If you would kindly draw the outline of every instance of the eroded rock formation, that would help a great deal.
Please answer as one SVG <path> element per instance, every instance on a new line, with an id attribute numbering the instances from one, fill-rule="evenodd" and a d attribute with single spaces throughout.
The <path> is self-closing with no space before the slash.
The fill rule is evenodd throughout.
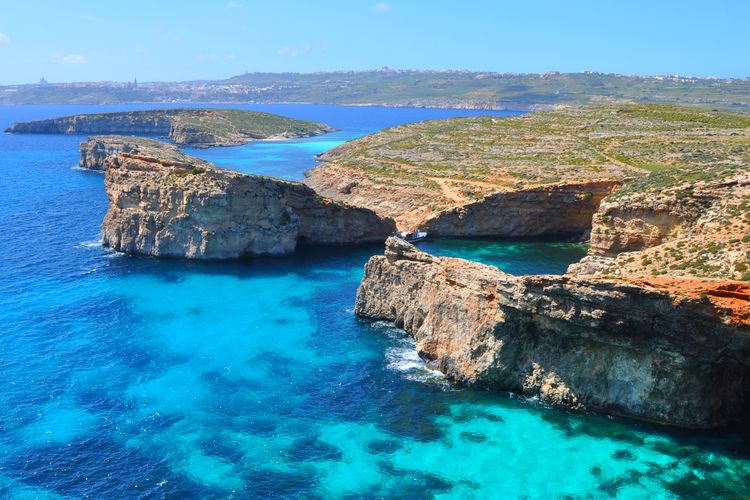
<path id="1" fill-rule="evenodd" d="M 396 238 L 388 238 L 385 256 L 373 256 L 366 266 L 365 275 L 357 294 L 355 313 L 363 317 L 393 321 L 414 336 L 420 354 L 454 381 L 469 385 L 539 396 L 544 401 L 569 408 L 602 411 L 686 427 L 713 427 L 729 423 L 743 415 L 748 395 L 750 340 L 750 287 L 744 282 L 655 278 L 648 280 L 617 280 L 580 276 L 510 276 L 493 267 L 458 259 L 433 257 Z"/>
<path id="2" fill-rule="evenodd" d="M 108 158 L 105 185 L 109 203 L 109 210 L 102 225 L 103 244 L 123 252 L 164 257 L 180 257 L 202 259 L 224 259 L 252 255 L 277 255 L 292 253 L 299 244 L 316 245 L 345 245 L 384 240 L 396 227 L 390 219 L 382 219 L 370 210 L 349 206 L 322 198 L 310 188 L 300 183 L 227 171 L 193 158 L 188 164 L 159 156 L 120 153 Z"/>

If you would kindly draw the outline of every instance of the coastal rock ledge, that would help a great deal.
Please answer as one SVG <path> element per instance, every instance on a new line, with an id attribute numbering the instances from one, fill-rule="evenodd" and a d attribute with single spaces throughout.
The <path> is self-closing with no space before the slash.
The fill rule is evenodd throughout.
<path id="1" fill-rule="evenodd" d="M 747 414 L 750 341 L 749 313 L 750 287 L 746 282 L 673 278 L 617 279 L 589 276 L 512 276 L 490 266 L 459 259 L 432 256 L 397 238 L 387 239 L 385 256 L 373 256 L 366 265 L 365 274 L 357 293 L 355 312 L 360 317 L 392 321 L 412 335 L 422 357 L 456 383 L 535 396 L 548 403 L 576 410 L 600 411 L 689 428 L 709 428 L 729 424 Z"/>
<path id="2" fill-rule="evenodd" d="M 314 190 L 300 183 L 224 170 L 196 158 L 181 155 L 184 159 L 121 152 L 106 159 L 105 187 L 109 202 L 109 208 L 102 225 L 103 244 L 126 253 L 157 256 L 202 259 L 228 259 L 251 255 L 280 255 L 294 252 L 298 245 L 347 245 L 384 240 L 396 227 L 391 219 L 382 219 L 370 210 L 331 201 L 317 195 Z"/>

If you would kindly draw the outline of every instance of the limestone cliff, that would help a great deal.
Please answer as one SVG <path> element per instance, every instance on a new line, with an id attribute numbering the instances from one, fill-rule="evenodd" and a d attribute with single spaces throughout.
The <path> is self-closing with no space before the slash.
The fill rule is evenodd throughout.
<path id="1" fill-rule="evenodd" d="M 592 216 L 597 210 L 603 198 L 620 184 L 616 181 L 590 181 L 592 182 L 571 183 L 499 192 L 487 195 L 481 200 L 444 211 L 425 220 L 419 226 L 435 236 L 476 237 L 580 236 L 588 233 L 591 226 Z"/>
<path id="2" fill-rule="evenodd" d="M 80 151 L 79 167 L 92 170 L 104 171 L 106 167 L 106 161 L 108 157 L 116 155 L 121 152 L 138 155 L 155 156 L 168 159 L 176 163 L 190 163 L 197 160 L 179 152 L 175 146 L 167 143 L 141 137 L 109 135 L 111 136 L 92 136 L 87 141 L 81 142 L 79 147 Z"/>
<path id="3" fill-rule="evenodd" d="M 169 137 L 174 144 L 198 147 L 225 146 L 237 145 L 260 139 L 284 139 L 320 135 L 334 130 L 324 124 L 293 119 L 268 113 L 231 109 L 185 108 L 175 108 L 122 112 L 76 115 L 52 119 L 15 123 L 5 131 L 10 133 L 126 135 L 152 135 Z"/>
<path id="4" fill-rule="evenodd" d="M 326 200 L 301 183 L 227 171 L 197 160 L 187 164 L 157 156 L 120 153 L 107 159 L 105 183 L 110 208 L 102 224 L 103 243 L 119 251 L 135 254 L 203 259 L 224 259 L 252 255 L 277 255 L 292 253 L 298 245 L 345 245 L 384 240 L 394 229 L 393 221 L 379 218 L 372 211 Z"/>
<path id="5" fill-rule="evenodd" d="M 593 219 L 589 256 L 569 268 L 571 273 L 617 276 L 674 276 L 708 278 L 750 279 L 750 175 L 743 164 L 734 166 L 689 168 L 655 174 L 627 184 L 620 190 L 604 200 Z"/>
<path id="6" fill-rule="evenodd" d="M 465 384 L 538 396 L 544 401 L 569 408 L 602 411 L 686 427 L 715 427 L 742 417 L 748 398 L 747 384 L 750 366 L 750 288 L 746 283 L 705 280 L 655 279 L 649 281 L 604 279 L 592 277 L 556 276 L 512 277 L 492 267 L 459 259 L 433 257 L 396 238 L 388 239 L 385 256 L 371 257 L 357 295 L 355 312 L 360 316 L 393 321 L 414 336 L 420 354 L 454 381 Z"/>

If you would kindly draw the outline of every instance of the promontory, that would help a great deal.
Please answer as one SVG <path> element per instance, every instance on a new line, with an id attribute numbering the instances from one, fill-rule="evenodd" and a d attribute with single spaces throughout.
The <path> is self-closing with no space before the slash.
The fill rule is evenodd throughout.
<path id="1" fill-rule="evenodd" d="M 176 108 L 76 115 L 58 118 L 15 123 L 5 131 L 9 133 L 61 134 L 87 134 L 152 135 L 168 137 L 174 144 L 195 147 L 230 146 L 243 144 L 254 140 L 299 138 L 324 134 L 333 130 L 324 124 L 288 118 L 270 113 L 233 109 L 186 108 Z"/>
<path id="2" fill-rule="evenodd" d="M 103 244 L 126 253 L 164 257 L 175 257 L 201 259 L 226 259 L 257 255 L 279 255 L 292 253 L 299 245 L 350 245 L 383 240 L 396 228 L 392 220 L 380 217 L 369 209 L 356 207 L 324 198 L 302 183 L 228 171 L 193 157 L 141 147 L 128 152 L 118 151 L 105 159 L 105 187 L 109 202 L 109 208 L 102 225 Z"/>

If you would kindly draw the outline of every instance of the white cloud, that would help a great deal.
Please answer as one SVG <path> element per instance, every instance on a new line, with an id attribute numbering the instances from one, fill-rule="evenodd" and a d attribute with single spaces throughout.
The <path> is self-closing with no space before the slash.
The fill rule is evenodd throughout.
<path id="1" fill-rule="evenodd" d="M 201 62 L 211 61 L 215 61 L 218 57 L 215 53 L 198 53 L 200 54 L 196 54 L 196 59 Z"/>
<path id="2" fill-rule="evenodd" d="M 0 45 L 6 45 L 10 44 L 10 38 L 5 34 L 1 32 L 0 33 Z"/>
<path id="3" fill-rule="evenodd" d="M 389 3 L 383 2 L 375 5 L 374 10 L 377 12 L 382 13 L 387 12 L 391 10 L 391 7 Z"/>
<path id="4" fill-rule="evenodd" d="M 150 49 L 141 44 L 138 44 L 135 49 L 136 53 L 139 54 L 144 55 L 149 53 L 150 51 Z"/>
<path id="5" fill-rule="evenodd" d="M 328 43 L 324 42 L 312 46 L 309 42 L 304 42 L 295 46 L 287 46 L 281 47 L 276 50 L 277 55 L 284 57 L 295 57 L 311 53 L 325 51 L 328 47 Z"/>
<path id="6" fill-rule="evenodd" d="M 234 1 L 231 1 L 226 4 L 226 8 L 229 9 L 237 9 L 242 7 L 243 6 L 239 3 Z"/>
<path id="7" fill-rule="evenodd" d="M 72 54 L 68 54 L 61 57 L 60 61 L 65 64 L 74 65 L 81 65 L 87 63 L 87 59 L 82 55 Z"/>

